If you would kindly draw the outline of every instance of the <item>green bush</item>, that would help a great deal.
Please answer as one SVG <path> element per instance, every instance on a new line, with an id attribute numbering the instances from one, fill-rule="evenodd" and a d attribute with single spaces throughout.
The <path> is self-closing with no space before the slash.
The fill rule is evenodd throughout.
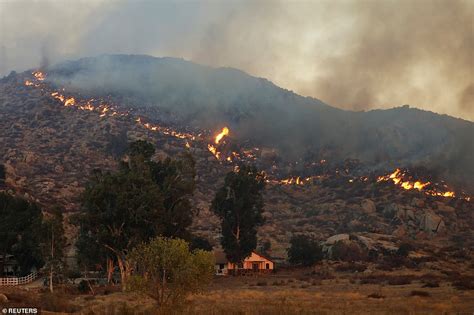
<path id="1" fill-rule="evenodd" d="M 290 241 L 290 246 L 287 251 L 289 260 L 290 263 L 296 265 L 310 266 L 314 264 L 322 259 L 323 255 L 321 247 L 317 241 L 311 237 L 304 235 L 298 235 L 292 237 Z"/>
<path id="2" fill-rule="evenodd" d="M 90 288 L 88 282 L 85 280 L 81 280 L 77 287 L 79 292 L 85 294 L 90 292 Z"/>
<path id="3" fill-rule="evenodd" d="M 183 240 L 170 238 L 158 237 L 153 239 L 148 243 L 144 243 L 134 248 L 130 255 L 130 261 L 135 267 L 136 273 L 128 281 L 130 290 L 143 293 L 156 300 L 161 305 L 173 305 L 180 304 L 189 294 L 201 292 L 212 279 L 214 272 L 214 255 L 210 252 L 200 250 L 190 251 L 188 243 Z"/>

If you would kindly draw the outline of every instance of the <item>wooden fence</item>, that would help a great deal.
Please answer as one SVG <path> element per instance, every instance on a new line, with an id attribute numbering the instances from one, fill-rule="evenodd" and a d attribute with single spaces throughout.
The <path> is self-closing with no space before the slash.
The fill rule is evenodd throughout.
<path id="1" fill-rule="evenodd" d="M 36 279 L 37 275 L 37 272 L 33 272 L 26 276 L 22 277 L 16 277 L 0 278 L 0 286 L 14 286 L 27 284 L 32 282 Z"/>

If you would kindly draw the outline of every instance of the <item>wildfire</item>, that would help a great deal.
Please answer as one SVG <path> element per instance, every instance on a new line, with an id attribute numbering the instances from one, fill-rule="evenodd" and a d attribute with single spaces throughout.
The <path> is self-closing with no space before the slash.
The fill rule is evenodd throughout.
<path id="1" fill-rule="evenodd" d="M 423 192 L 428 195 L 446 197 L 455 197 L 455 193 L 452 191 L 439 191 L 434 189 L 436 188 L 430 189 L 426 189 L 433 183 L 429 182 L 422 182 L 418 180 L 414 181 L 404 180 L 407 174 L 399 169 L 398 168 L 392 173 L 384 176 L 380 176 L 377 178 L 377 182 L 388 181 L 392 181 L 396 185 L 401 187 L 406 190 L 416 189 Z"/>
<path id="2" fill-rule="evenodd" d="M 40 81 L 44 81 L 45 79 L 45 74 L 40 71 L 37 71 L 33 72 L 33 74 L 36 79 L 36 80 Z"/>
<path id="3" fill-rule="evenodd" d="M 57 99 L 63 103 L 64 103 L 65 99 L 65 97 L 57 92 L 53 92 L 52 94 L 51 92 L 51 96 Z"/>
<path id="4" fill-rule="evenodd" d="M 68 98 L 64 101 L 64 106 L 68 107 L 69 106 L 74 106 L 76 103 L 75 99 L 72 97 Z"/>
<path id="5" fill-rule="evenodd" d="M 95 110 L 95 108 L 91 103 L 89 100 L 85 105 L 81 106 L 78 107 L 82 110 L 86 110 L 93 111 Z"/>
<path id="6" fill-rule="evenodd" d="M 285 185 L 304 185 L 304 179 L 302 179 L 298 176 L 299 177 L 291 177 L 287 179 L 280 180 L 280 182 L 278 183 Z"/>
<path id="7" fill-rule="evenodd" d="M 229 131 L 230 132 L 228 127 L 224 127 L 220 133 L 215 136 L 214 143 L 216 145 L 210 144 L 208 144 L 208 150 L 219 160 L 221 156 L 221 153 L 219 152 L 217 147 L 224 137 L 229 135 Z M 232 162 L 232 156 L 229 156 L 225 159 L 229 162 Z M 236 156 L 236 152 L 233 152 L 233 155 Z"/>
<path id="8" fill-rule="evenodd" d="M 229 135 L 229 131 L 228 127 L 224 127 L 220 133 L 215 137 L 215 143 L 216 145 L 219 144 L 219 143 L 224 137 Z"/>
<path id="9" fill-rule="evenodd" d="M 215 159 L 219 159 L 220 157 L 220 152 L 218 152 L 216 147 L 210 144 L 208 144 L 208 150 L 217 158 Z"/>
<path id="10" fill-rule="evenodd" d="M 126 116 L 130 114 L 130 111 L 122 111 L 115 105 L 99 100 L 90 99 L 88 100 L 75 99 L 74 97 L 68 96 L 64 88 L 56 91 L 51 88 L 45 81 L 46 75 L 40 71 L 35 71 L 29 79 L 23 82 L 25 86 L 33 86 L 48 92 L 54 98 L 58 100 L 66 107 L 73 107 L 81 110 L 93 112 L 97 114 L 101 117 L 120 116 Z M 415 189 L 429 195 L 444 197 L 456 197 L 455 193 L 445 185 L 443 187 L 439 185 L 412 179 L 407 173 L 397 168 L 393 173 L 378 177 L 376 182 L 393 182 L 393 184 L 407 190 Z M 207 146 L 208 149 L 217 160 L 232 163 L 242 161 L 255 161 L 259 155 L 259 148 L 248 149 L 243 148 L 237 152 L 226 152 L 225 156 L 219 151 L 223 146 L 223 139 L 229 135 L 230 131 L 228 127 L 224 127 L 211 141 Z M 204 139 L 203 134 L 195 135 L 191 133 L 179 132 L 173 129 L 148 122 L 144 122 L 141 117 L 137 117 L 135 122 L 142 127 L 148 130 L 181 139 L 185 140 L 182 145 L 189 149 L 196 139 Z M 315 175 L 310 177 L 302 178 L 298 176 L 294 176 L 284 179 L 279 179 L 275 177 L 266 179 L 267 182 L 279 185 L 292 185 L 299 186 L 311 184 L 322 176 Z M 359 179 L 349 178 L 349 183 L 356 181 L 368 181 L 369 177 L 360 177 Z M 459 197 L 470 201 L 470 197 L 461 192 Z M 327 164 L 326 160 L 323 159 L 319 161 L 320 165 Z M 338 169 L 335 174 L 339 174 Z"/>

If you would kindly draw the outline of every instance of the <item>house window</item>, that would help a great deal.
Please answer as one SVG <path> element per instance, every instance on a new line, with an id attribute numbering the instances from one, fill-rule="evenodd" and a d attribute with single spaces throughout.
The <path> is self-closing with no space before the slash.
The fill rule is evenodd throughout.
<path id="1" fill-rule="evenodd" d="M 270 269 L 270 264 L 268 263 L 266 263 L 266 269 Z"/>

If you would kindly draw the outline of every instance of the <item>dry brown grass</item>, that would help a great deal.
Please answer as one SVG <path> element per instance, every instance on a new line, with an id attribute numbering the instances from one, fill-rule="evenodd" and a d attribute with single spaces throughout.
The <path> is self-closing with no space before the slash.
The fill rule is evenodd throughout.
<path id="1" fill-rule="evenodd" d="M 411 314 L 472 313 L 474 309 L 474 290 L 458 290 L 450 284 L 452 280 L 445 275 L 432 274 L 428 272 L 421 272 L 414 274 L 399 272 L 394 273 L 366 274 L 337 273 L 330 271 L 320 273 L 309 270 L 290 271 L 259 277 L 220 277 L 215 279 L 209 289 L 202 294 L 190 296 L 184 304 L 160 310 L 153 300 L 141 296 L 109 290 L 97 290 L 97 296 L 60 293 L 56 311 L 70 311 L 80 309 L 80 314 L 126 314 L 262 314 Z M 9 291 L 6 295 L 17 305 L 38 301 L 45 293 L 39 292 L 35 293 L 18 290 Z M 438 287 L 422 286 L 429 281 L 436 281 Z M 362 284 L 361 279 L 373 279 L 372 283 Z M 390 280 L 393 283 L 405 283 L 402 285 L 389 285 Z M 50 302 L 54 302 L 56 297 L 50 297 Z M 52 306 L 47 308 L 53 310 Z"/>

